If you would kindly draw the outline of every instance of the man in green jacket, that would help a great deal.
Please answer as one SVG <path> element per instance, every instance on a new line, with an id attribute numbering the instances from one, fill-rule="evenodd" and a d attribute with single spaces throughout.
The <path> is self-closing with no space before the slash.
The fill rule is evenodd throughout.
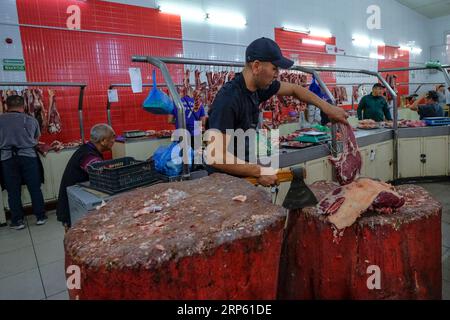
<path id="1" fill-rule="evenodd" d="M 360 120 L 367 119 L 371 119 L 377 122 L 380 122 L 385 120 L 392 120 L 391 114 L 390 114 L 387 102 L 383 95 L 383 87 L 380 83 L 376 83 L 372 89 L 372 93 L 363 97 L 360 102 L 357 111 L 359 121 Z"/>

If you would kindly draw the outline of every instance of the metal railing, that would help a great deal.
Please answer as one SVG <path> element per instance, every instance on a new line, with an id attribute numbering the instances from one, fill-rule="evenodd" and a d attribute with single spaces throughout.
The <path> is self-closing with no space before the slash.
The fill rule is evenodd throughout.
<path id="1" fill-rule="evenodd" d="M 350 73 L 354 73 L 363 74 L 375 77 L 384 85 L 392 96 L 395 106 L 397 103 L 397 93 L 393 90 L 382 76 L 377 72 L 361 69 L 333 68 L 335 67 L 314 67 L 313 69 L 309 69 L 314 71 L 315 77 L 324 91 L 328 98 L 336 105 L 336 101 L 320 77 L 319 72 L 333 72 Z M 393 174 L 395 180 L 398 175 L 398 149 L 394 141 L 394 149 L 393 156 L 394 170 Z M 336 125 L 332 125 L 332 151 L 333 157 L 337 155 Z M 394 108 L 393 117 L 393 125 L 394 137 L 398 135 L 398 112 L 397 108 Z M 293 66 L 294 69 L 299 70 L 298 67 Z"/>
<path id="2" fill-rule="evenodd" d="M 171 95 L 177 108 L 178 116 L 178 128 L 186 128 L 186 124 L 183 105 L 168 70 L 166 64 L 198 65 L 211 66 L 236 67 L 244 67 L 244 62 L 228 61 L 217 61 L 197 59 L 145 56 L 132 56 L 132 62 L 137 62 L 148 63 L 158 68 L 161 72 Z M 320 72 L 333 72 L 354 73 L 363 74 L 376 77 L 388 90 L 394 99 L 394 104 L 397 104 L 397 94 L 389 85 L 383 77 L 377 72 L 367 70 L 363 70 L 342 68 L 316 67 L 294 66 L 288 70 L 298 71 L 313 75 L 321 88 L 333 105 L 336 105 L 336 101 L 325 83 L 320 76 Z M 337 155 L 336 125 L 332 125 L 332 151 L 333 157 Z M 394 109 L 394 135 L 398 135 L 397 120 L 398 116 L 396 107 Z M 394 172 L 398 172 L 397 164 L 398 152 L 394 145 Z M 183 167 L 183 176 L 189 177 L 189 168 L 186 163 Z"/>
<path id="3" fill-rule="evenodd" d="M 439 67 L 411 67 L 397 68 L 379 69 L 379 73 L 396 72 L 416 71 L 419 70 L 437 70 L 441 72 L 442 72 L 445 81 L 448 87 L 450 87 L 450 76 L 446 70 L 446 69 L 450 68 L 450 66 L 441 66 Z"/>
<path id="4" fill-rule="evenodd" d="M 108 98 L 107 101 L 106 108 L 107 118 L 108 124 L 112 127 L 111 107 L 111 103 Z M 133 86 L 130 84 L 111 84 L 108 88 L 108 90 L 111 90 L 115 88 L 130 88 Z M 142 84 L 142 87 L 153 87 L 153 84 Z M 157 87 L 166 87 L 166 84 L 157 84 Z"/>
<path id="5" fill-rule="evenodd" d="M 174 101 L 177 111 L 178 129 L 186 129 L 185 111 L 180 97 L 177 91 L 174 83 L 166 65 L 167 64 L 197 65 L 242 67 L 245 65 L 239 62 L 215 61 L 196 59 L 162 57 L 144 56 L 132 56 L 132 62 L 148 63 L 158 68 L 161 72 L 170 94 Z M 186 151 L 183 156 L 182 179 L 188 179 L 190 176 L 190 171 Z M 187 141 L 187 135 L 182 136 L 183 141 Z M 184 133 L 186 130 L 183 130 Z"/>

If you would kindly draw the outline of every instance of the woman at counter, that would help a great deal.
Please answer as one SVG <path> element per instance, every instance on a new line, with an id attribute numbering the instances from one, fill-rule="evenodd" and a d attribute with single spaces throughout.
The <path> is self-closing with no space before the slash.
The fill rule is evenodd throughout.
<path id="1" fill-rule="evenodd" d="M 97 124 L 91 128 L 90 135 L 90 141 L 82 145 L 71 157 L 64 171 L 59 191 L 58 202 L 56 211 L 57 219 L 60 223 L 61 221 L 66 230 L 71 227 L 71 223 L 70 214 L 67 191 L 67 187 L 74 185 L 78 183 L 88 181 L 89 177 L 87 171 L 88 166 L 99 161 L 103 161 L 103 152 L 110 151 L 114 145 L 115 139 L 115 132 L 108 124 Z"/>

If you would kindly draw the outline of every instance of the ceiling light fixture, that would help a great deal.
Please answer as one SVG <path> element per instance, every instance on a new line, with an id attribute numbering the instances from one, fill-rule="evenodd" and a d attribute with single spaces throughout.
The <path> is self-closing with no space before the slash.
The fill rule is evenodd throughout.
<path id="1" fill-rule="evenodd" d="M 197 8 L 180 4 L 172 3 L 161 3 L 158 8 L 160 12 L 165 13 L 178 15 L 187 21 L 201 22 L 205 20 L 206 14 L 204 11 L 199 8 Z"/>
<path id="2" fill-rule="evenodd" d="M 319 40 L 306 39 L 302 39 L 302 43 L 305 44 L 320 46 L 325 46 L 327 42 Z"/>
<path id="3" fill-rule="evenodd" d="M 239 13 L 222 11 L 223 10 L 210 10 L 206 15 L 207 21 L 209 24 L 226 27 L 243 29 L 248 24 L 245 17 Z"/>
<path id="4" fill-rule="evenodd" d="M 402 45 L 398 48 L 403 51 L 407 51 L 413 54 L 421 54 L 421 53 L 423 50 L 419 47 L 410 46 L 404 45 Z"/>
<path id="5" fill-rule="evenodd" d="M 281 28 L 282 30 L 287 31 L 300 33 L 309 35 L 310 36 L 322 38 L 332 38 L 333 36 L 330 31 L 316 28 L 312 27 L 309 29 L 302 27 L 285 24 Z"/>
<path id="6" fill-rule="evenodd" d="M 369 47 L 371 42 L 369 38 L 364 36 L 356 35 L 357 36 L 353 36 L 352 41 L 355 46 L 362 47 Z"/>
<path id="7" fill-rule="evenodd" d="M 312 27 L 311 29 L 310 27 L 310 35 L 315 37 L 326 38 L 332 38 L 333 36 L 330 31 L 321 29 L 317 29 Z"/>
<path id="8" fill-rule="evenodd" d="M 370 53 L 370 58 L 374 59 L 383 60 L 385 59 L 385 56 L 377 54 L 378 53 Z"/>
<path id="9" fill-rule="evenodd" d="M 282 26 L 282 28 L 284 31 L 295 32 L 305 34 L 310 34 L 310 30 L 308 30 L 305 28 L 294 26 L 289 25 L 286 25 Z"/>

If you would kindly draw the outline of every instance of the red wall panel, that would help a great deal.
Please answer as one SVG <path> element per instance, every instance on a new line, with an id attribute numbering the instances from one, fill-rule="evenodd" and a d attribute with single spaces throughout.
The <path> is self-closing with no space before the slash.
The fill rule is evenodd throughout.
<path id="1" fill-rule="evenodd" d="M 283 55 L 297 62 L 298 64 L 312 66 L 335 66 L 336 62 L 336 56 L 326 54 L 325 46 L 306 45 L 301 42 L 301 39 L 307 38 L 308 39 L 325 41 L 328 45 L 335 45 L 336 42 L 334 37 L 325 39 L 325 38 L 314 37 L 304 34 L 290 31 L 286 31 L 281 28 L 275 28 L 275 40 L 282 50 Z M 335 73 L 323 72 L 319 74 L 325 83 L 336 83 Z M 281 114 L 286 117 L 291 109 L 283 108 Z M 311 82 L 311 75 L 308 75 L 308 82 Z"/>
<path id="2" fill-rule="evenodd" d="M 301 42 L 301 39 L 321 40 L 330 45 L 336 45 L 336 40 L 334 37 L 328 38 L 313 37 L 306 34 L 296 32 L 286 31 L 280 28 L 275 28 L 275 40 L 282 49 L 284 55 L 294 60 L 298 59 L 300 65 L 322 66 L 325 67 L 334 67 L 336 64 L 336 56 L 332 55 L 326 54 L 325 46 L 306 45 Z M 336 83 L 335 73 L 323 72 L 321 75 L 322 79 L 327 83 Z"/>
<path id="3" fill-rule="evenodd" d="M 92 125 L 99 122 L 106 122 L 106 91 L 111 83 L 129 83 L 128 67 L 140 67 L 144 82 L 150 83 L 151 66 L 147 64 L 131 62 L 131 55 L 175 56 L 183 53 L 182 40 L 168 40 L 125 35 L 115 35 L 89 32 L 30 27 L 21 27 L 21 33 L 28 81 L 77 82 L 87 83 L 84 101 L 84 122 L 86 138 L 89 136 L 89 130 Z M 78 5 L 81 10 L 81 30 L 124 33 L 139 35 L 165 37 L 181 39 L 181 22 L 178 16 L 163 14 L 155 9 L 132 6 L 95 0 L 90 0 L 86 2 L 61 0 L 17 0 L 19 23 L 65 28 L 67 18 L 71 15 L 66 12 L 69 5 Z M 144 94 L 133 94 L 129 89 L 119 89 L 119 103 L 112 103 L 112 123 L 117 132 L 133 129 L 152 129 L 157 130 L 171 128 L 167 123 L 165 116 L 157 116 L 144 112 L 140 106 L 149 89 L 144 87 Z M 78 90 L 57 88 L 57 104 L 63 123 L 63 132 L 57 135 L 45 135 L 42 140 L 49 141 L 56 139 L 63 141 L 80 139 L 77 110 L 78 102 Z M 181 80 L 183 67 L 179 65 L 170 65 L 169 69 L 176 83 Z M 162 80 L 158 72 L 158 81 Z"/>
<path id="4" fill-rule="evenodd" d="M 378 46 L 378 54 L 382 55 L 386 58 L 378 60 L 378 69 L 395 68 L 409 67 L 409 52 L 405 50 L 400 50 L 399 47 L 383 46 Z M 409 83 L 409 72 L 408 71 L 404 72 L 393 72 L 389 74 L 395 74 L 397 77 L 397 83 Z M 399 95 L 409 95 L 409 86 L 402 85 L 397 87 Z M 382 73 L 382 77 L 386 77 L 387 73 Z"/>

